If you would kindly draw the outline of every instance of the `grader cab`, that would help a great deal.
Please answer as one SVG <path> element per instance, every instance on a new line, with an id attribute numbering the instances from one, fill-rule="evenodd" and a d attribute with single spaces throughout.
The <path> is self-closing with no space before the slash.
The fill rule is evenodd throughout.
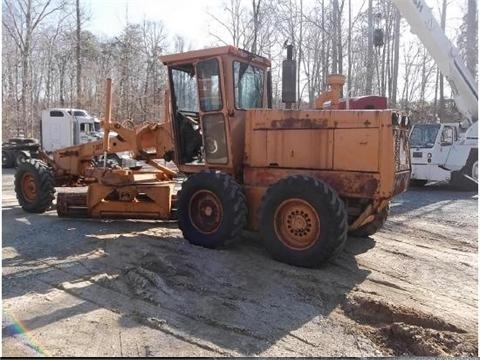
<path id="1" fill-rule="evenodd" d="M 177 210 L 178 224 L 186 239 L 194 244 L 212 248 L 220 246 L 237 237 L 246 228 L 260 232 L 260 238 L 274 258 L 293 265 L 311 267 L 319 265 L 342 249 L 349 233 L 359 236 L 373 235 L 386 221 L 391 197 L 407 189 L 410 173 L 409 153 L 405 120 L 394 111 L 376 108 L 363 99 L 359 104 L 370 109 L 339 110 L 343 106 L 339 96 L 343 76 L 332 77 L 329 90 L 320 95 L 314 110 L 274 110 L 270 108 L 272 95 L 268 59 L 230 46 L 164 56 L 160 58 L 168 68 L 169 89 L 165 99 L 166 109 L 164 123 L 149 124 L 132 128 L 106 118 L 103 123 L 104 128 L 119 133 L 113 139 L 106 136 L 102 142 L 57 151 L 53 158 L 27 163 L 18 170 L 16 177 L 17 198 L 26 211 L 46 211 L 53 198 L 53 185 L 87 185 L 87 191 L 71 193 L 61 192 L 57 200 L 57 211 L 64 216 L 71 216 L 81 209 L 85 215 L 95 217 L 118 216 L 166 219 L 174 206 Z M 156 170 L 111 168 L 94 161 L 98 155 L 129 149 L 136 159 L 145 161 Z M 179 192 L 174 197 L 171 184 L 176 173 L 155 161 L 161 158 L 174 161 L 179 171 L 187 175 Z"/>

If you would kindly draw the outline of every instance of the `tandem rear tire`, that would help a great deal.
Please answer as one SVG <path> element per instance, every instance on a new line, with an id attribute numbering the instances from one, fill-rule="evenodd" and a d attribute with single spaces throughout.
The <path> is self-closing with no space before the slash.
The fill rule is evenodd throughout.
<path id="1" fill-rule="evenodd" d="M 370 236 L 374 234 L 382 228 L 386 221 L 388 217 L 389 213 L 389 204 L 388 206 L 374 216 L 375 217 L 373 221 L 357 229 L 350 232 L 353 236 L 362 237 L 366 237 Z"/>
<path id="2" fill-rule="evenodd" d="M 341 251 L 345 244 L 347 237 L 347 215 L 344 203 L 333 188 L 321 181 L 311 177 L 295 175 L 283 178 L 269 188 L 263 197 L 259 215 L 259 221 L 260 233 L 265 246 L 274 259 L 289 264 L 302 267 L 318 267 Z"/>

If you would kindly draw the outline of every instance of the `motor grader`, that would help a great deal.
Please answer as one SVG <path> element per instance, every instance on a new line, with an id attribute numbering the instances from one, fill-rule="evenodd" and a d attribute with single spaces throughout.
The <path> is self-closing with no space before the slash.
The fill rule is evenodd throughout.
<path id="1" fill-rule="evenodd" d="M 323 263 L 342 249 L 349 233 L 359 236 L 370 236 L 383 225 L 393 196 L 407 189 L 410 175 L 409 152 L 405 119 L 392 110 L 380 109 L 366 99 L 346 103 L 339 98 L 345 77 L 340 75 L 330 76 L 328 89 L 320 95 L 313 110 L 275 110 L 271 108 L 272 90 L 268 59 L 231 46 L 221 47 L 162 56 L 161 60 L 168 69 L 168 89 L 165 96 L 165 112 L 163 121 L 136 125 L 111 120 L 111 83 L 107 82 L 103 140 L 58 150 L 51 156 L 42 155 L 42 160 L 28 160 L 18 168 L 15 178 L 15 188 L 20 205 L 28 212 L 45 212 L 53 203 L 55 187 L 59 187 L 56 207 L 59 216 L 119 217 L 134 218 L 170 219 L 175 208 L 179 227 L 187 241 L 212 249 L 240 236 L 243 229 L 259 231 L 261 240 L 275 259 L 298 266 L 313 267 Z M 107 164 L 107 155 L 129 150 L 133 158 L 148 164 L 141 168 L 128 168 Z M 179 172 L 187 176 L 178 193 L 174 194 L 176 172 L 163 161 L 173 160 Z M 81 186 L 79 191 L 71 191 L 71 186 Z"/>

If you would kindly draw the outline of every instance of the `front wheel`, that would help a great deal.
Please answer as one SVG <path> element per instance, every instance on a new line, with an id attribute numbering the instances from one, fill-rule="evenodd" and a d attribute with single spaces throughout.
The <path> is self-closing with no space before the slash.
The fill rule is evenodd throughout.
<path id="1" fill-rule="evenodd" d="M 347 238 L 347 215 L 343 201 L 339 197 L 336 191 L 327 184 L 313 178 L 305 176 L 290 176 L 280 180 L 268 189 L 262 200 L 259 223 L 261 237 L 267 249 L 275 259 L 292 265 L 306 267 L 316 267 L 335 255 L 343 249 Z"/>
<path id="2" fill-rule="evenodd" d="M 224 173 L 211 171 L 198 173 L 191 176 L 184 182 L 177 196 L 177 207 L 178 225 L 184 236 L 190 243 L 209 248 L 214 248 L 222 245 L 227 241 L 237 238 L 246 225 L 247 217 L 247 209 L 245 197 L 239 184 L 229 175 Z"/>
<path id="3" fill-rule="evenodd" d="M 10 151 L 6 150 L 2 150 L 2 167 L 5 168 L 10 168 L 14 167 L 14 162 L 15 164 L 14 158 L 14 154 Z"/>
<path id="4" fill-rule="evenodd" d="M 456 171 L 452 172 L 451 177 L 450 184 L 456 188 L 460 190 L 469 191 L 478 191 L 478 153 L 477 149 L 472 149 L 467 160 L 465 165 L 460 171 Z"/>
<path id="5" fill-rule="evenodd" d="M 23 210 L 33 213 L 42 213 L 51 207 L 54 197 L 55 190 L 54 185 L 54 178 L 48 167 L 43 161 L 28 158 L 23 162 L 19 164 L 15 176 L 14 182 L 16 195 L 19 203 Z"/>

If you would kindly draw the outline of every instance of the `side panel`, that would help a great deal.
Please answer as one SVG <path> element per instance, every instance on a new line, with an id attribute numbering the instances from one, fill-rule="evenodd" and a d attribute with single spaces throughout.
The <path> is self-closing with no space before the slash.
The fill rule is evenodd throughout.
<path id="1" fill-rule="evenodd" d="M 318 168 L 331 169 L 333 155 L 332 151 L 333 139 L 333 130 L 305 129 L 296 129 L 291 131 L 279 130 L 269 130 L 266 134 L 266 160 L 269 166 L 278 166 L 290 168 Z"/>
<path id="2" fill-rule="evenodd" d="M 379 132 L 378 128 L 369 128 L 367 129 L 339 129 L 335 130 L 334 159 L 334 168 L 338 170 L 372 172 L 377 172 L 379 169 Z"/>
<path id="3" fill-rule="evenodd" d="M 256 110 L 247 112 L 246 121 L 246 145 L 244 162 L 247 166 L 315 169 L 378 172 L 380 167 L 379 160 L 383 153 L 380 149 L 381 138 L 384 131 L 392 131 L 389 111 L 300 111 Z M 392 150 L 386 155 L 392 157 Z M 390 134 L 390 143 L 393 138 Z M 389 125 L 388 129 L 384 128 Z"/>

